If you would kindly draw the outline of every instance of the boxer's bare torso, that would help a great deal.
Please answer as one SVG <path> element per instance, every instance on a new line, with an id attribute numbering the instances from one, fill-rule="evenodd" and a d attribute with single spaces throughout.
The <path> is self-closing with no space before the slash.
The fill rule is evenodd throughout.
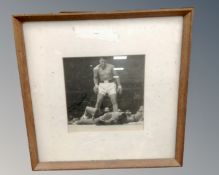
<path id="1" fill-rule="evenodd" d="M 106 66 L 102 67 L 99 65 L 98 65 L 94 68 L 94 72 L 95 76 L 98 76 L 100 81 L 105 81 L 109 80 L 108 81 L 113 79 L 113 74 L 114 76 L 113 70 L 114 66 L 110 64 L 106 64 L 104 65 Z"/>

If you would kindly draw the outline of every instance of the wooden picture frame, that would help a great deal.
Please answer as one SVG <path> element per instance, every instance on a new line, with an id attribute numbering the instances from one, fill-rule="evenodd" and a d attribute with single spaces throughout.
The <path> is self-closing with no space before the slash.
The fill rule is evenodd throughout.
<path id="1" fill-rule="evenodd" d="M 35 170 L 60 170 L 83 169 L 124 168 L 136 168 L 159 167 L 178 167 L 183 165 L 183 157 L 184 143 L 185 129 L 186 111 L 189 70 L 189 62 L 191 46 L 191 35 L 192 26 L 193 8 L 181 8 L 177 9 L 170 9 L 148 10 L 119 11 L 107 12 L 67 12 L 55 14 L 42 14 L 28 15 L 24 14 L 20 15 L 14 15 L 13 18 L 14 33 L 16 46 L 17 58 L 19 70 L 23 102 L 29 146 L 32 169 Z M 33 100 L 31 93 L 30 81 L 27 60 L 26 45 L 24 37 L 23 24 L 30 22 L 40 22 L 63 21 L 73 21 L 96 20 L 138 19 L 139 18 L 172 17 L 174 16 L 179 16 L 183 17 L 183 27 L 180 62 L 179 83 L 178 95 L 177 116 L 175 146 L 175 156 L 172 158 L 159 158 L 153 159 L 149 158 L 141 159 L 129 159 L 107 160 L 102 160 L 66 161 L 41 161 L 39 157 L 39 148 L 37 142 L 36 130 L 34 117 Z"/>

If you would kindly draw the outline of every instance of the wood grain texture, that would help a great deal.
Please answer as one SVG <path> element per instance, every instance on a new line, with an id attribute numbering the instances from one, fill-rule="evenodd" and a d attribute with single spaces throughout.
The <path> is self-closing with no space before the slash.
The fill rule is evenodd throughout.
<path id="1" fill-rule="evenodd" d="M 182 40 L 181 59 L 180 72 L 178 100 L 178 112 L 177 123 L 176 140 L 176 144 L 175 157 L 181 166 L 183 165 L 183 159 L 184 145 L 185 129 L 186 115 L 187 103 L 188 83 L 189 73 L 190 53 L 191 48 L 192 28 L 192 22 L 193 10 L 189 11 L 184 17 L 183 22 L 183 36 Z"/>
<path id="2" fill-rule="evenodd" d="M 77 169 L 106 169 L 125 168 L 145 168 L 164 167 L 169 167 L 176 166 L 174 167 L 180 166 L 178 162 L 174 159 L 148 159 L 146 160 L 119 160 L 99 161 L 85 161 L 65 162 L 44 162 L 40 163 L 36 166 L 34 170 L 58 170 Z"/>
<path id="3" fill-rule="evenodd" d="M 184 8 L 182 9 L 169 9 L 149 10 L 138 10 L 122 11 L 102 12 L 84 12 L 78 11 L 61 13 L 39 14 L 26 14 L 14 15 L 14 19 L 15 18 L 22 22 L 33 21 L 61 21 L 66 20 L 64 21 L 71 20 L 96 20 L 105 19 L 103 20 L 110 19 L 116 19 L 137 18 L 152 17 L 173 16 L 183 16 L 190 12 L 192 8 Z"/>
<path id="4" fill-rule="evenodd" d="M 32 169 L 35 170 L 60 170 L 79 169 L 122 168 L 133 168 L 156 167 L 173 167 L 182 166 L 183 162 L 184 139 L 185 133 L 185 123 L 188 87 L 189 65 L 189 60 L 191 45 L 191 34 L 192 22 L 193 8 L 181 8 L 179 9 L 170 9 L 148 10 L 117 11 L 111 12 L 64 12 L 56 14 L 35 14 L 31 15 L 27 14 L 13 16 L 14 33 L 16 46 L 17 58 L 20 77 L 21 86 L 23 101 L 25 116 L 31 161 Z M 77 20 L 120 19 L 134 18 L 157 17 L 166 17 L 169 16 L 183 16 L 183 32 L 181 56 L 181 61 L 180 70 L 178 103 L 177 124 L 176 138 L 175 159 L 155 159 L 133 160 L 119 160 L 97 161 L 85 161 L 63 162 L 40 162 L 38 156 L 38 152 L 34 120 L 33 108 L 32 103 L 28 72 L 22 24 L 29 21 L 58 21 Z"/>
<path id="5" fill-rule="evenodd" d="M 16 47 L 17 60 L 18 64 L 20 80 L 22 93 L 24 110 L 25 114 L 25 118 L 27 131 L 29 145 L 29 149 L 31 158 L 31 162 L 32 168 L 37 167 L 35 166 L 39 163 L 36 136 L 35 130 L 34 119 L 32 103 L 31 96 L 28 72 L 26 57 L 25 46 L 23 35 L 22 23 L 16 19 L 14 18 L 13 17 L 14 35 Z"/>

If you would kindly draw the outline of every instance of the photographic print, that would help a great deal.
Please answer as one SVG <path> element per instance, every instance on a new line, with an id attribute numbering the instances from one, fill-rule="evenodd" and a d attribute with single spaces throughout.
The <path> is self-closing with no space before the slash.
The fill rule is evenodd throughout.
<path id="1" fill-rule="evenodd" d="M 63 58 L 64 72 L 65 80 L 68 123 L 69 132 L 76 130 L 100 130 L 139 129 L 143 129 L 143 125 L 144 115 L 143 111 L 144 107 L 144 85 L 145 63 L 145 55 L 117 55 L 113 56 L 82 57 Z"/>

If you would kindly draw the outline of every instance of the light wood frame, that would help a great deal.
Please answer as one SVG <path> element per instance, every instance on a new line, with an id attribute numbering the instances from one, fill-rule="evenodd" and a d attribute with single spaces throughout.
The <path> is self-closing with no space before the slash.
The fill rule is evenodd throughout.
<path id="1" fill-rule="evenodd" d="M 155 167 L 177 167 L 183 165 L 184 137 L 185 133 L 185 122 L 188 86 L 189 66 L 189 61 L 191 45 L 191 40 L 192 20 L 194 9 L 192 8 L 182 8 L 178 9 L 170 9 L 148 10 L 123 11 L 105 12 L 67 12 L 56 14 L 47 14 L 25 15 L 13 15 L 13 22 L 15 39 L 17 56 L 20 78 L 23 100 L 28 139 L 29 141 L 29 147 L 32 169 L 35 170 L 51 170 L 84 169 L 120 168 L 132 168 Z M 174 159 L 160 159 L 128 160 L 115 160 L 93 161 L 51 162 L 40 162 L 38 156 L 38 152 L 34 119 L 32 102 L 29 82 L 24 39 L 23 30 L 22 26 L 23 22 L 34 21 L 56 21 L 79 20 L 83 20 L 114 19 L 138 18 L 147 17 L 166 17 L 169 16 L 183 16 L 183 33 L 181 55 L 180 75 L 179 84 L 177 122 L 176 138 L 175 157 Z"/>

